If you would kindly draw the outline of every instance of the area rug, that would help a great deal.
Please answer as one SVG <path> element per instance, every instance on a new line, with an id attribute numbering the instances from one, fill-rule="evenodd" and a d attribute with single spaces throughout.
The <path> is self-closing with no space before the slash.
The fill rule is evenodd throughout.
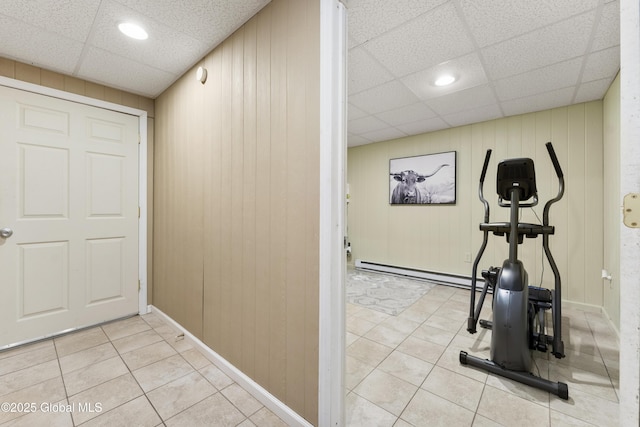
<path id="1" fill-rule="evenodd" d="M 371 309 L 395 316 L 399 315 L 403 311 L 414 303 L 436 285 L 429 282 L 399 276 L 352 269 L 347 269 L 346 292 L 347 301 Z"/>

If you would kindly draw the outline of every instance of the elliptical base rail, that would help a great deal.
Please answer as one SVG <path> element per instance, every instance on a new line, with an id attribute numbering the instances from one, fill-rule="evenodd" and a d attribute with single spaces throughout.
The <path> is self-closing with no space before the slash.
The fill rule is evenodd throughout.
<path id="1" fill-rule="evenodd" d="M 471 355 L 464 351 L 460 351 L 459 362 L 464 365 L 468 365 L 479 368 L 503 377 L 543 390 L 558 396 L 562 399 L 568 400 L 568 387 L 566 383 L 550 381 L 527 372 L 514 371 L 505 369 L 490 360 L 481 358 Z"/>

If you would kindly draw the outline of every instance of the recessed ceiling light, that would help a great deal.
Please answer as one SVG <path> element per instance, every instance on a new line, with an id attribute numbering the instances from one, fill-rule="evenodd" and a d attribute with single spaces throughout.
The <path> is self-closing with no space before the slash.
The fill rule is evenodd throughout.
<path id="1" fill-rule="evenodd" d="M 456 79 L 453 75 L 447 74 L 439 77 L 434 83 L 437 86 L 446 86 L 452 84 Z"/>
<path id="2" fill-rule="evenodd" d="M 128 22 L 125 22 L 118 25 L 119 30 L 124 34 L 132 38 L 140 40 L 144 40 L 148 38 L 148 34 L 143 28 L 136 24 Z"/>

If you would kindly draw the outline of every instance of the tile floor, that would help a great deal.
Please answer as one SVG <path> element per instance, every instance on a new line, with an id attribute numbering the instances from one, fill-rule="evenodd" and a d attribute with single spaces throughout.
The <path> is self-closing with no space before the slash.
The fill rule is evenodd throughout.
<path id="1" fill-rule="evenodd" d="M 618 426 L 619 365 L 617 336 L 602 315 L 563 307 L 563 336 L 566 358 L 558 360 L 538 351 L 535 359 L 537 372 L 540 376 L 568 383 L 570 400 L 566 401 L 542 391 L 460 364 L 459 350 L 489 358 L 490 331 L 480 329 L 472 336 L 466 330 L 466 320 L 468 315 L 469 291 L 437 285 L 410 307 L 396 317 L 356 305 L 347 303 L 346 400 L 347 424 L 351 426 L 448 426 Z M 489 318 L 491 305 L 487 303 L 481 318 Z"/>
<path id="2" fill-rule="evenodd" d="M 538 353 L 535 364 L 540 375 L 569 383 L 570 401 L 565 401 L 535 389 L 458 364 L 459 350 L 488 357 L 490 332 L 482 330 L 472 337 L 465 331 L 469 291 L 437 285 L 397 317 L 351 304 L 347 304 L 346 424 L 350 426 L 578 426 L 618 426 L 618 341 L 608 323 L 600 314 L 564 308 L 563 315 L 566 358 L 561 360 Z M 37 403 L 35 413 L 0 412 L 0 425 L 46 426 L 159 426 L 285 426 L 283 422 L 213 365 L 157 316 L 150 313 L 0 353 L 0 402 Z"/>
<path id="3" fill-rule="evenodd" d="M 0 411 L 0 425 L 5 426 L 160 426 L 286 426 L 286 424 L 213 365 L 197 350 L 183 339 L 177 338 L 177 332 L 156 315 L 148 314 L 111 323 L 0 353 L 0 402 L 16 403 L 12 409 L 22 412 Z M 25 414 L 24 404 L 30 409 L 33 402 L 36 411 Z"/>

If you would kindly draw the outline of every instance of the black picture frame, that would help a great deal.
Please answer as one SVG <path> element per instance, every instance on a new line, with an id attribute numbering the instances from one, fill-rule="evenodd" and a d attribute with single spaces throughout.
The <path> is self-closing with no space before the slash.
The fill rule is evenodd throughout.
<path id="1" fill-rule="evenodd" d="M 457 151 L 446 152 L 399 158 L 389 159 L 389 205 L 456 205 L 457 185 L 456 181 L 457 173 Z"/>

